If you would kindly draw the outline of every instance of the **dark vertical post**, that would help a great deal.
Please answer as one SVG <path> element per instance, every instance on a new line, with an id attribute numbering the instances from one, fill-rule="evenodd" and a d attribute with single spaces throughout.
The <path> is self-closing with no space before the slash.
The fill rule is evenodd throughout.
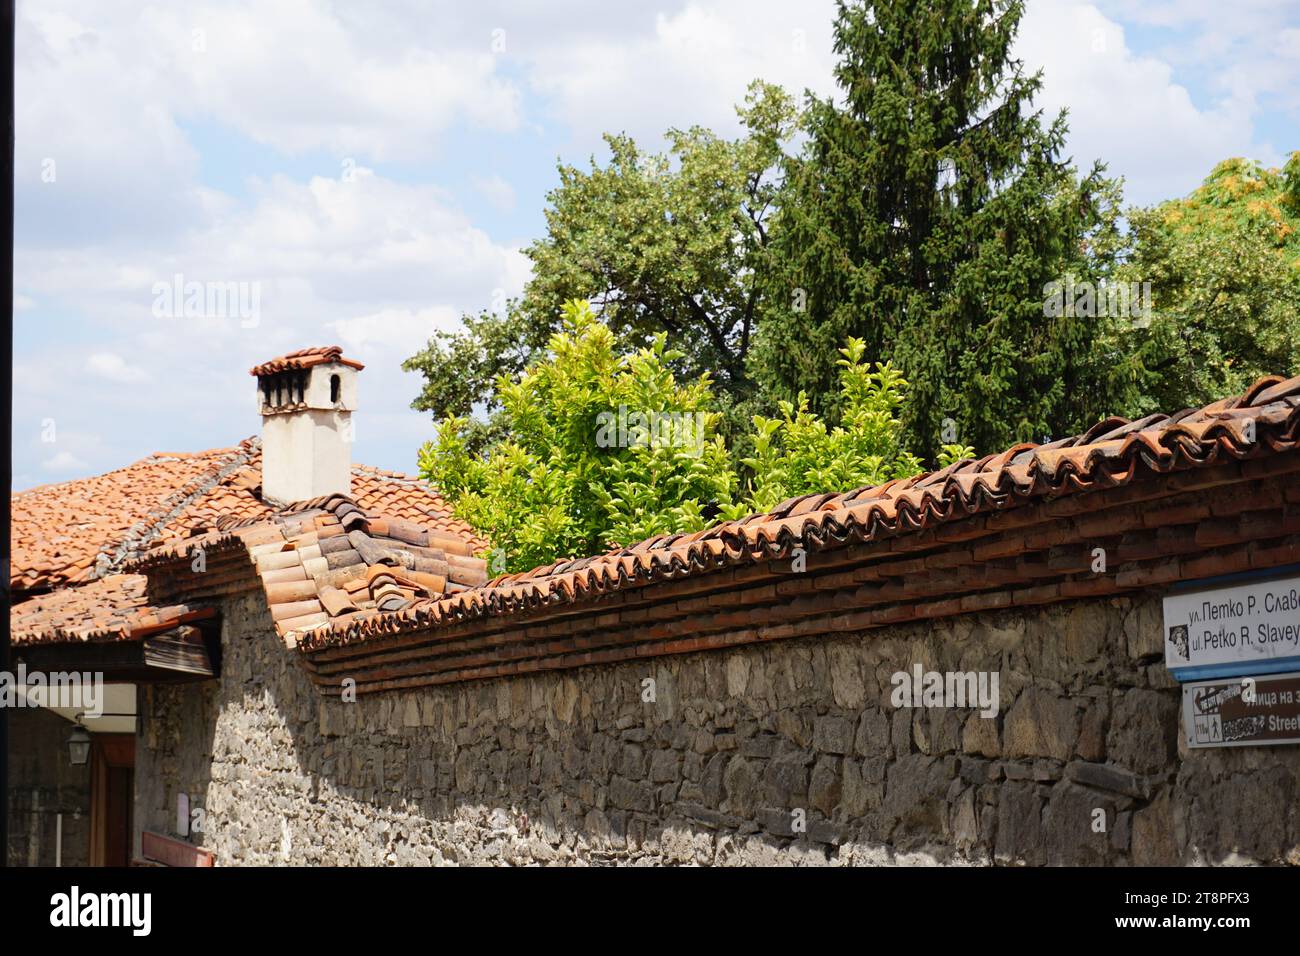
<path id="1" fill-rule="evenodd" d="M 15 101 L 14 87 L 15 55 L 16 0 L 2 0 L 0 14 L 3 18 L 4 70 L 8 81 L 6 137 L 4 148 L 4 180 L 7 184 L 3 230 L 4 260 L 11 264 L 3 269 L 3 301 L 10 304 L 9 318 L 0 337 L 0 374 L 4 375 L 6 400 L 0 429 L 0 473 L 5 477 L 5 493 L 0 508 L 0 596 L 0 612 L 4 615 L 0 626 L 3 636 L 0 640 L 0 671 L 10 670 L 10 581 L 11 535 L 12 431 L 11 418 L 12 404 L 13 268 Z M 9 841 L 8 709 L 0 706 L 0 866 L 7 866 Z"/>

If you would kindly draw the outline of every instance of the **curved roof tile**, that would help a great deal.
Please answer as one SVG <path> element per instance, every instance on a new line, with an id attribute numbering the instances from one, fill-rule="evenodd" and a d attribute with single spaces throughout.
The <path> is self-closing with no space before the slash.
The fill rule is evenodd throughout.
<path id="1" fill-rule="evenodd" d="M 360 362 L 343 357 L 341 347 L 334 345 L 301 349 L 267 361 L 250 369 L 250 375 L 261 376 L 287 371 L 306 369 L 320 365 L 333 363 L 345 365 L 358 370 L 365 368 Z"/>
<path id="2" fill-rule="evenodd" d="M 101 475 L 32 489 L 12 495 L 12 545 L 11 586 L 17 591 L 35 591 L 85 582 L 114 573 L 147 550 L 217 529 L 221 524 L 272 517 L 276 512 L 260 498 L 261 466 L 260 440 L 250 437 L 236 446 L 195 453 L 157 453 L 123 468 Z M 486 546 L 466 523 L 454 517 L 442 496 L 418 479 L 361 465 L 353 465 L 353 493 L 361 507 L 407 520 L 425 523 L 434 530 L 459 537 L 476 549 Z"/>

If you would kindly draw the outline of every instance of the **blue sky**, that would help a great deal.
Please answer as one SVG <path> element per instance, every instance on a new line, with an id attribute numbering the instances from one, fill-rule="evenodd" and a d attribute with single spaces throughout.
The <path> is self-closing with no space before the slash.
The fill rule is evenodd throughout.
<path id="1" fill-rule="evenodd" d="M 734 106 L 754 77 L 830 94 L 832 1 L 719 0 L 646 4 L 559 0 L 549 4 L 381 2 L 111 3 L 25 0 L 19 4 L 15 286 L 14 487 L 18 489 L 114 469 L 155 451 L 190 451 L 231 444 L 259 430 L 249 366 L 302 346 L 338 343 L 367 366 L 360 379 L 356 461 L 409 472 L 433 422 L 408 408 L 420 382 L 399 366 L 437 328 L 455 328 L 459 315 L 521 290 L 529 272 L 521 250 L 544 230 L 545 193 L 556 184 L 556 158 L 577 164 L 600 152 L 602 131 L 622 131 L 654 144 L 669 126 L 703 125 L 734 132 Z M 1045 73 L 1044 109 L 1071 108 L 1070 152 L 1081 166 L 1099 157 L 1126 180 L 1128 201 L 1146 203 L 1189 192 L 1222 157 L 1244 154 L 1276 166 L 1300 141 L 1300 6 L 1285 3 L 1137 2 L 1029 0 L 1017 53 Z M 258 290 L 257 320 L 157 315 L 154 288 L 180 274 L 185 282 L 239 283 Z"/>

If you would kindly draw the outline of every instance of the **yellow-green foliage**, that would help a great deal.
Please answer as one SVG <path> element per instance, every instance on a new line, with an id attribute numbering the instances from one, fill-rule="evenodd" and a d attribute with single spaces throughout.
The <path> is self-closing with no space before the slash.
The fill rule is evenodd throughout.
<path id="1" fill-rule="evenodd" d="M 743 462 L 753 473 L 744 499 L 727 511 L 733 517 L 751 511 L 768 511 L 791 496 L 819 491 L 841 491 L 920 473 L 921 461 L 902 447 L 902 429 L 898 415 L 904 403 L 906 384 L 900 372 L 887 363 L 877 363 L 874 372 L 864 360 L 865 342 L 850 337 L 848 347 L 840 350 L 841 424 L 829 429 L 822 419 L 809 411 L 807 396 L 801 392 L 797 403 L 780 402 L 781 418 L 753 417 L 755 454 Z M 963 446 L 945 446 L 942 464 L 974 453 Z"/>
<path id="2" fill-rule="evenodd" d="M 1241 391 L 1264 373 L 1295 374 L 1300 368 L 1300 152 L 1296 152 L 1283 169 L 1270 169 L 1246 159 L 1229 159 L 1217 165 L 1202 185 L 1187 197 L 1128 213 L 1134 236 L 1134 256 L 1120 271 L 1121 280 L 1151 282 L 1154 302 L 1153 316 L 1133 331 L 1124 348 L 1136 348 L 1146 372 L 1141 384 L 1142 398 L 1129 411 L 1130 415 L 1195 406 Z"/>
<path id="3" fill-rule="evenodd" d="M 619 356 L 612 331 L 594 316 L 587 302 L 565 302 L 563 329 L 552 337 L 546 357 L 532 363 L 518 380 L 497 379 L 495 399 L 500 408 L 493 431 L 503 437 L 477 455 L 467 440 L 470 422 L 457 416 L 443 419 L 436 438 L 420 451 L 420 471 L 452 504 L 456 514 L 484 533 L 491 543 L 494 572 L 525 570 L 563 558 L 595 554 L 658 534 L 695 531 L 715 521 L 773 507 L 786 497 L 820 491 L 840 491 L 917 473 L 921 462 L 900 446 L 899 413 L 907 385 L 892 366 L 865 364 L 863 342 L 851 341 L 841 361 L 842 424 L 831 430 L 801 402 L 798 409 L 786 404 L 779 419 L 754 418 L 754 456 L 745 461 L 752 474 L 743 495 L 735 496 L 737 480 L 720 434 L 709 377 L 679 384 L 668 365 L 677 358 L 660 334 L 650 347 Z M 656 417 L 658 432 L 638 423 L 637 415 Z M 969 454 L 969 450 L 953 446 L 947 454 Z"/>

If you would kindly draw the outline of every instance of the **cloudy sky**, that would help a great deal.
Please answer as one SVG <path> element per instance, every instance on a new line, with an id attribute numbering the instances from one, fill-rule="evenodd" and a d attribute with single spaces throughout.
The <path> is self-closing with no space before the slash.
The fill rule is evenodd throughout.
<path id="1" fill-rule="evenodd" d="M 20 0 L 18 11 L 14 421 L 15 489 L 117 468 L 152 452 L 230 445 L 260 429 L 249 366 L 297 347 L 336 343 L 368 366 L 361 379 L 355 460 L 410 472 L 433 423 L 408 407 L 420 384 L 399 366 L 434 331 L 523 288 L 529 267 L 519 250 L 544 229 L 544 195 L 556 183 L 555 164 L 600 155 L 602 131 L 624 131 L 652 143 L 671 125 L 735 130 L 734 106 L 754 77 L 829 94 L 833 0 L 692 0 L 654 4 L 597 0 L 336 3 L 293 0 L 242 2 Z M 1215 0 L 1029 0 L 1018 51 L 1029 65 L 1045 69 L 1045 109 L 1071 109 L 1071 153 L 1081 165 L 1100 157 L 1126 179 L 1128 200 L 1144 203 L 1189 192 L 1221 158 L 1242 154 L 1275 165 L 1300 143 L 1300 6 L 1276 0 Z M 170 314 L 156 293 L 179 282 L 236 283 L 247 311 L 209 318 Z"/>

